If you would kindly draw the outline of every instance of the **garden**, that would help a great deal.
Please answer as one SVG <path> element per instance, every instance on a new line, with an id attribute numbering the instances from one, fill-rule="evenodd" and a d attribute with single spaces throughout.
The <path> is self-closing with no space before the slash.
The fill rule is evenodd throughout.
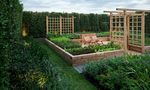
<path id="1" fill-rule="evenodd" d="M 104 44 L 100 45 L 99 44 L 93 45 L 91 45 L 83 47 L 82 46 L 80 43 L 76 42 L 75 42 L 71 39 L 78 39 L 80 38 L 80 34 L 79 33 L 75 33 L 73 34 L 57 35 L 48 35 L 48 40 L 52 41 L 54 43 L 62 48 L 73 55 L 78 55 L 83 54 L 94 53 L 98 52 L 111 51 L 119 49 L 121 49 L 121 47 L 113 42 L 109 42 L 108 44 Z M 97 33 L 97 36 L 108 36 L 107 34 L 109 33 L 105 32 L 102 32 L 104 33 Z"/>
<path id="2" fill-rule="evenodd" d="M 133 52 L 138 55 L 127 54 L 124 50 L 123 46 L 113 41 L 109 31 L 110 26 L 109 23 L 109 16 L 105 14 L 94 14 L 72 13 L 58 13 L 23 11 L 23 4 L 18 0 L 1 0 L 0 11 L 0 31 L 1 29 L 0 38 L 0 78 L 0 90 L 65 90 L 150 90 L 150 52 L 141 53 Z M 149 50 L 150 42 L 150 31 L 149 33 L 150 26 L 150 15 L 148 12 L 145 18 L 145 46 L 147 47 L 147 51 Z M 46 27 L 49 22 L 44 18 L 48 16 L 51 17 L 56 17 L 61 25 L 57 24 L 50 25 Z M 75 69 L 76 65 L 83 65 L 82 71 L 84 72 L 80 73 Z M 60 15 L 63 23 L 62 25 L 60 21 L 59 17 Z M 71 63 L 67 63 L 68 59 L 69 59 Z M 114 38 L 118 40 L 118 41 L 123 39 Z M 75 17 L 74 20 L 69 17 Z M 67 16 L 67 21 L 64 20 Z M 67 25 L 63 24 L 69 22 Z M 57 25 L 60 27 L 58 29 Z"/>

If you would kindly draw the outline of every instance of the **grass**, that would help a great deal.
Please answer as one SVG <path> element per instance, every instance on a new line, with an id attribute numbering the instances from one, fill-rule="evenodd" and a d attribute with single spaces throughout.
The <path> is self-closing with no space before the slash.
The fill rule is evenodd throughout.
<path id="1" fill-rule="evenodd" d="M 62 76 L 63 81 L 66 83 L 67 83 L 67 86 L 69 83 L 70 88 L 66 90 L 96 90 L 96 89 L 91 83 L 84 79 L 84 77 L 80 75 L 76 70 L 75 72 L 75 69 L 64 60 L 55 52 L 45 43 L 41 42 L 39 42 L 39 44 L 42 48 L 46 50 L 49 56 L 49 60 L 51 60 L 50 62 L 56 66 L 56 67 L 60 69 L 61 73 L 63 73 Z"/>

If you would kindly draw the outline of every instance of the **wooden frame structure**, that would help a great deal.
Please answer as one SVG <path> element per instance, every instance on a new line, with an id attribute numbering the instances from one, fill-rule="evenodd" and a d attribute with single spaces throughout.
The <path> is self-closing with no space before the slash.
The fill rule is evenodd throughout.
<path id="1" fill-rule="evenodd" d="M 74 16 L 70 17 L 61 17 L 63 16 L 57 17 L 52 17 L 46 16 L 46 32 L 47 34 L 50 33 L 55 34 L 59 34 L 62 35 L 60 34 L 74 33 Z"/>
<path id="2" fill-rule="evenodd" d="M 105 11 L 103 12 L 110 13 L 110 36 L 111 40 L 119 43 L 124 47 L 125 52 L 127 52 L 129 50 L 137 51 L 139 52 L 143 52 L 145 51 L 144 47 L 145 47 L 144 43 L 145 45 L 145 12 L 150 12 L 150 10 L 146 10 L 132 9 L 120 8 L 115 9 L 120 11 Z"/>

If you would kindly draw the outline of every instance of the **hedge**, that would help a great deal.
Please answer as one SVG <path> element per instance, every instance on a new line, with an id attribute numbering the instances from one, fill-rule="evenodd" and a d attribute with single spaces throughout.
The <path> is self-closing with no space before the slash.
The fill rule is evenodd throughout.
<path id="1" fill-rule="evenodd" d="M 86 31 L 91 32 L 95 32 L 108 31 L 108 26 L 109 22 L 108 17 L 107 15 L 91 14 L 87 14 L 71 13 L 59 13 L 51 12 L 53 13 L 43 12 L 34 12 L 24 11 L 23 14 L 23 23 L 26 24 L 27 27 L 29 31 L 29 36 L 38 37 L 46 37 L 46 16 L 53 16 L 51 17 L 61 16 L 59 15 L 67 17 L 68 16 L 72 16 L 72 14 L 75 18 L 75 32 L 81 32 Z"/>
<path id="2" fill-rule="evenodd" d="M 48 56 L 46 51 L 44 50 L 39 46 L 38 47 L 38 42 L 36 42 L 31 38 L 23 38 L 21 37 L 22 19 L 22 4 L 20 4 L 19 0 L 0 0 L 1 5 L 0 6 L 0 31 L 1 29 L 0 36 L 0 63 L 0 90 L 50 90 L 62 90 L 66 89 L 68 85 L 64 85 L 66 84 L 61 82 L 61 74 L 55 65 L 51 64 L 51 63 Z"/>
<path id="3" fill-rule="evenodd" d="M 12 48 L 13 45 L 19 41 L 19 35 L 21 28 L 22 11 L 22 6 L 19 1 L 20 0 L 0 0 L 1 5 L 0 6 L 1 10 L 0 8 L 0 31 L 1 29 L 0 34 L 0 59 L 1 57 L 0 64 L 0 88 L 1 90 L 8 89 L 10 85 L 9 84 L 9 79 L 10 81 L 9 74 L 10 74 L 9 71 L 10 61 L 11 63 L 12 59 L 10 55 L 13 52 L 14 48 Z"/>

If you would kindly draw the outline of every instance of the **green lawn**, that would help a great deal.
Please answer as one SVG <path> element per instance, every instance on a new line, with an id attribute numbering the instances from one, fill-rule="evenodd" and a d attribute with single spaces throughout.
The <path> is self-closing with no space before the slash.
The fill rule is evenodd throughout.
<path id="1" fill-rule="evenodd" d="M 64 60 L 55 52 L 50 48 L 47 44 L 40 41 L 39 45 L 44 49 L 46 50 L 49 56 L 49 60 L 51 60 L 50 62 L 54 64 L 57 68 L 59 68 L 61 72 L 59 73 L 63 73 L 62 76 L 63 80 L 61 81 L 65 81 L 63 82 L 67 83 L 67 86 L 69 83 L 70 88 L 66 90 L 96 90 L 96 88 L 90 83 L 86 80 L 85 80 L 83 76 L 82 76 L 76 71 L 75 70 L 75 69 Z"/>

